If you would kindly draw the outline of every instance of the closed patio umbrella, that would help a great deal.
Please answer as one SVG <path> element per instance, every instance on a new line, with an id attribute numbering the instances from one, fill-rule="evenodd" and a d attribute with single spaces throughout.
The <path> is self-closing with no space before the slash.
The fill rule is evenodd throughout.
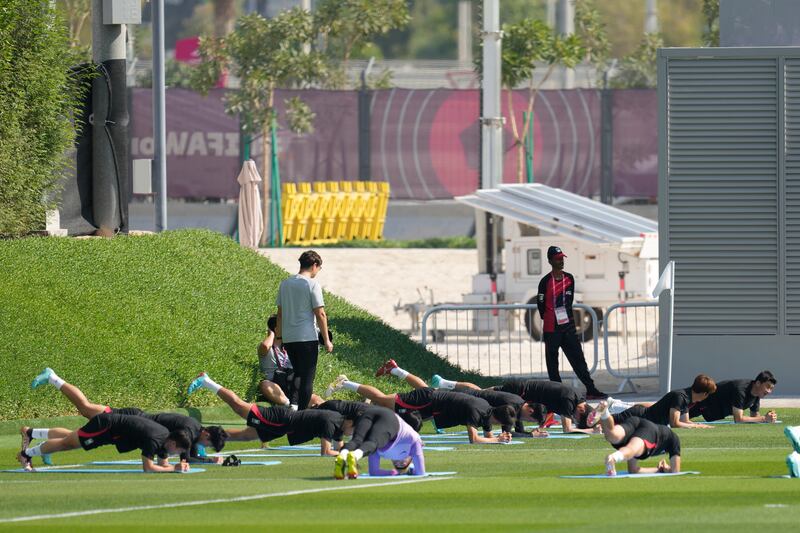
<path id="1" fill-rule="evenodd" d="M 259 185 L 262 181 L 253 159 L 245 161 L 237 179 L 240 186 L 238 213 L 239 241 L 242 246 L 257 249 L 260 237 L 264 227 L 261 208 L 261 200 L 259 192 Z"/>

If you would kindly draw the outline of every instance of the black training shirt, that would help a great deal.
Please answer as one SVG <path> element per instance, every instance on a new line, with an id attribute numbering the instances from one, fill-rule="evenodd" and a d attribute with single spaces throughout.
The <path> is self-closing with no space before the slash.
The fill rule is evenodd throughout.
<path id="1" fill-rule="evenodd" d="M 156 455 L 167 456 L 164 447 L 169 433 L 168 429 L 157 423 L 144 417 L 115 414 L 111 413 L 105 415 L 109 425 L 109 432 L 113 442 L 119 453 L 126 453 L 137 449 L 141 450 L 141 455 L 153 459 Z"/>
<path id="2" fill-rule="evenodd" d="M 709 408 L 714 412 L 720 414 L 722 419 L 731 415 L 733 407 L 744 410 L 749 409 L 752 413 L 757 412 L 760 408 L 760 399 L 752 395 L 753 380 L 741 379 L 739 380 L 728 380 L 717 383 L 717 388 L 715 392 L 707 397 L 707 399 L 697 404 L 698 409 L 703 408 Z"/>
<path id="3" fill-rule="evenodd" d="M 644 417 L 648 420 L 656 424 L 669 425 L 670 422 L 669 417 L 671 409 L 675 409 L 680 413 L 684 413 L 688 412 L 691 401 L 691 387 L 688 388 L 675 390 L 668 393 L 651 406 L 645 410 Z"/>
<path id="4" fill-rule="evenodd" d="M 544 380 L 512 378 L 505 381 L 498 389 L 499 390 L 512 393 L 522 397 L 525 401 L 543 404 L 549 412 L 553 412 L 565 417 L 574 418 L 578 404 L 585 402 L 583 397 L 573 388 L 562 383 Z"/>

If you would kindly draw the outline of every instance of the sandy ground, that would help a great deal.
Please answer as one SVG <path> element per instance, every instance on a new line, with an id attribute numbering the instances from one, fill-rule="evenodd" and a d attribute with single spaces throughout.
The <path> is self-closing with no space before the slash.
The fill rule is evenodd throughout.
<path id="1" fill-rule="evenodd" d="M 477 271 L 477 250 L 417 249 L 342 249 L 324 248 L 319 250 L 323 260 L 323 267 L 317 278 L 324 289 L 344 298 L 376 315 L 393 327 L 405 331 L 411 329 L 411 320 L 408 313 L 403 311 L 396 312 L 394 306 L 419 302 L 422 294 L 426 303 L 462 302 L 462 294 L 471 292 L 472 277 Z M 298 258 L 303 250 L 295 248 L 285 249 L 263 249 L 260 253 L 293 274 L 299 269 Z"/>

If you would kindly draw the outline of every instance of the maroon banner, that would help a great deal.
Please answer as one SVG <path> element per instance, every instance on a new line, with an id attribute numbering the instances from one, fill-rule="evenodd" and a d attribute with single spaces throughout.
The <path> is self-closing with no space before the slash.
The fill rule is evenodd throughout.
<path id="1" fill-rule="evenodd" d="M 442 199 L 473 192 L 479 185 L 479 93 L 475 90 L 421 90 L 395 89 L 373 92 L 371 103 L 371 179 L 390 182 L 394 199 Z M 182 89 L 167 90 L 168 194 L 172 197 L 195 198 L 234 198 L 238 195 L 239 145 L 238 119 L 224 114 L 224 90 L 212 90 L 206 98 Z M 358 94 L 353 91 L 302 91 L 278 91 L 276 95 L 279 119 L 278 148 L 282 181 L 358 180 Z M 540 91 L 534 109 L 534 181 L 588 196 L 600 195 L 600 94 L 597 90 Z M 613 148 L 614 192 L 616 196 L 655 197 L 657 190 L 657 119 L 656 92 L 651 90 L 615 91 L 613 105 Z M 133 157 L 152 157 L 152 132 L 151 90 L 133 89 L 131 119 Z M 285 129 L 284 100 L 293 96 L 300 96 L 315 112 L 314 133 L 298 136 Z M 504 182 L 516 182 L 518 161 L 505 93 L 502 110 L 507 118 L 504 134 Z M 518 128 L 522 129 L 522 113 L 527 109 L 527 91 L 514 91 L 513 106 Z M 251 153 L 261 169 L 262 139 L 258 134 L 251 145 Z"/>

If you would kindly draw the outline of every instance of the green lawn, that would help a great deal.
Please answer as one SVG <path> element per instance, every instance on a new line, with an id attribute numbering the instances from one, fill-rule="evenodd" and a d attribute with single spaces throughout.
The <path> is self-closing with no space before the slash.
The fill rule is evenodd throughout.
<path id="1" fill-rule="evenodd" d="M 452 452 L 429 451 L 425 458 L 430 471 L 457 471 L 449 479 L 331 480 L 333 460 L 319 457 L 285 457 L 278 466 L 209 467 L 196 475 L 160 474 L 0 474 L 0 529 L 133 530 L 216 528 L 261 531 L 522 531 L 541 530 L 646 531 L 754 530 L 786 531 L 796 529 L 800 519 L 800 480 L 769 478 L 787 473 L 783 461 L 792 448 L 782 433 L 782 425 L 729 426 L 705 430 L 681 430 L 684 470 L 699 470 L 702 475 L 655 479 L 617 479 L 577 480 L 559 479 L 559 475 L 603 472 L 603 458 L 611 449 L 599 435 L 583 440 L 528 440 L 520 446 L 462 445 Z M 22 421 L 0 422 L 0 468 L 14 468 L 13 456 L 20 442 L 16 430 Z M 122 458 L 113 449 L 88 452 L 77 451 L 54 456 L 56 464 L 86 463 L 93 460 Z M 224 408 L 217 407 L 200 412 L 204 419 L 237 422 Z M 10 518 L 80 512 L 75 516 L 8 523 Z M 781 419 L 790 424 L 800 424 L 800 410 L 781 409 Z M 77 427 L 82 419 L 74 417 L 36 423 Z M 133 506 L 175 506 L 121 511 Z M 240 442 L 230 449 L 257 447 Z"/>

